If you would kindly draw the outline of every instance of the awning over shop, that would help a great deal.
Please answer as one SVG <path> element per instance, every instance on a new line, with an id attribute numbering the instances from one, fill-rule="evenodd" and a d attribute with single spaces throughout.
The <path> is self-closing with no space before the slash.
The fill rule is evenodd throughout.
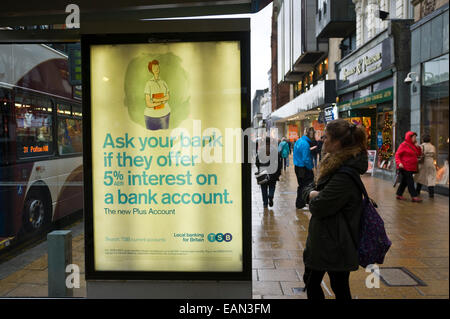
<path id="1" fill-rule="evenodd" d="M 359 108 L 370 105 L 377 104 L 384 102 L 389 101 L 393 99 L 393 87 L 375 92 L 369 95 L 351 100 L 338 103 L 339 111 L 346 111 L 346 110 Z"/>
<path id="2" fill-rule="evenodd" d="M 335 102 L 336 95 L 335 86 L 335 80 L 326 80 L 320 82 L 310 90 L 300 95 L 271 114 L 271 121 L 273 122 L 289 120 L 298 115 L 299 116 L 306 115 L 306 112 L 314 114 L 318 111 L 314 109 L 320 106 L 327 105 Z"/>

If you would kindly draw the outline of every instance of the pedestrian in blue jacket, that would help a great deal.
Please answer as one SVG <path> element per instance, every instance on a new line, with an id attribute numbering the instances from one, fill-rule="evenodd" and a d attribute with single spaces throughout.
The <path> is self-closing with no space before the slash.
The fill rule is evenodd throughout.
<path id="1" fill-rule="evenodd" d="M 284 171 L 286 171 L 286 167 L 289 166 L 289 160 L 290 148 L 288 143 L 285 137 L 283 137 L 281 143 L 279 144 L 278 151 L 280 153 L 283 163 Z"/>
<path id="2" fill-rule="evenodd" d="M 296 209 L 303 209 L 306 205 L 305 201 L 302 198 L 302 194 L 303 188 L 309 185 L 314 179 L 313 168 L 313 164 L 311 154 L 310 145 L 311 141 L 307 135 L 303 135 L 295 144 L 293 154 L 294 167 L 297 178 L 298 184 L 296 204 Z"/>

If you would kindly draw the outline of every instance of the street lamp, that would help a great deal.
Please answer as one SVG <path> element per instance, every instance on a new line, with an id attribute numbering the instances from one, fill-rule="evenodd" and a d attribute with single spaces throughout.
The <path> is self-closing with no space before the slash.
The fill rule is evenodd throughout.
<path id="1" fill-rule="evenodd" d="M 419 77 L 417 73 L 415 72 L 411 72 L 409 73 L 408 73 L 404 81 L 405 83 L 409 84 L 413 82 L 413 78 L 411 77 L 414 73 L 415 75 L 414 81 L 416 82 L 419 82 Z"/>

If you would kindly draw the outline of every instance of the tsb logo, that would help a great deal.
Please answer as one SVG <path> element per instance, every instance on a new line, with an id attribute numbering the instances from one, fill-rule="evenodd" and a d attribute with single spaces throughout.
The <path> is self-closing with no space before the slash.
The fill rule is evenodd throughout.
<path id="1" fill-rule="evenodd" d="M 213 233 L 209 233 L 211 234 L 208 234 L 208 241 L 211 242 L 221 242 L 225 241 L 226 242 L 230 242 L 232 239 L 232 235 L 229 233 L 224 233 L 226 234 L 220 233 L 216 233 L 218 234 Z"/>

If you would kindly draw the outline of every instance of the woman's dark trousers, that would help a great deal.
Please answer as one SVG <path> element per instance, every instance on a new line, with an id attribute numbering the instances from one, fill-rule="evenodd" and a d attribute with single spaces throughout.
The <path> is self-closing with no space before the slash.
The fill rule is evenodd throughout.
<path id="1" fill-rule="evenodd" d="M 308 299 L 317 300 L 321 300 L 325 299 L 325 297 L 321 285 L 323 278 L 326 272 L 324 271 L 313 270 L 306 268 L 303 278 L 306 287 L 307 297 Z M 340 272 L 327 271 L 328 275 L 330 279 L 331 288 L 333 291 L 337 300 L 348 300 L 352 299 L 350 290 L 349 281 L 350 271 L 338 271 Z"/>
<path id="2" fill-rule="evenodd" d="M 417 193 L 415 188 L 413 176 L 413 172 L 407 171 L 401 169 L 400 171 L 401 181 L 396 194 L 399 196 L 402 196 L 406 187 L 408 187 L 408 190 L 412 198 L 413 197 L 417 197 Z"/>
<path id="3" fill-rule="evenodd" d="M 296 206 L 297 209 L 301 209 L 306 206 L 306 204 L 303 199 L 302 196 L 302 192 L 304 188 L 314 181 L 314 175 L 313 171 L 308 169 L 304 167 L 301 167 L 295 166 L 295 172 L 297 177 L 298 185 L 297 191 Z"/>
<path id="4" fill-rule="evenodd" d="M 282 158 L 283 163 L 284 171 L 286 171 L 286 169 L 288 162 L 288 158 L 286 157 L 287 158 Z"/>
<path id="5" fill-rule="evenodd" d="M 276 182 L 269 182 L 267 183 L 259 185 L 261 186 L 262 195 L 263 199 L 263 204 L 264 206 L 268 206 L 269 198 L 273 199 L 275 191 Z"/>

